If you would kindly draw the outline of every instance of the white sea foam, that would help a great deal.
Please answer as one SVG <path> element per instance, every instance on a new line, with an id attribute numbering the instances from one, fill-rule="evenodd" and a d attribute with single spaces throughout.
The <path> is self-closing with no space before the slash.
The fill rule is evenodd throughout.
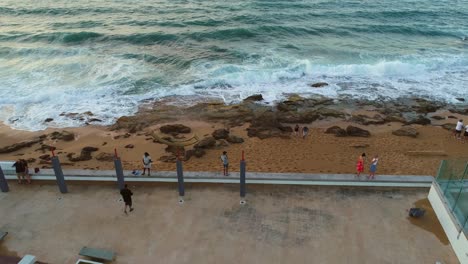
<path id="1" fill-rule="evenodd" d="M 111 124 L 118 117 L 135 113 L 141 100 L 152 98 L 157 99 L 169 96 L 205 96 L 222 98 L 227 103 L 237 102 L 252 94 L 261 93 L 266 100 L 271 102 L 283 99 L 286 93 L 296 93 L 305 95 L 320 94 L 331 97 L 350 96 L 358 98 L 386 98 L 393 99 L 403 96 L 422 96 L 444 101 L 455 102 L 455 97 L 466 97 L 468 93 L 468 58 L 461 56 L 447 56 L 443 58 L 431 58 L 403 57 L 393 60 L 377 60 L 365 63 L 345 64 L 327 63 L 319 59 L 300 59 L 274 55 L 236 65 L 219 61 L 199 61 L 181 73 L 184 81 L 180 81 L 177 76 L 165 76 L 167 85 L 156 83 L 140 91 L 136 84 L 140 80 L 165 75 L 156 66 L 142 63 L 138 60 L 102 55 L 98 56 L 88 49 L 77 49 L 72 51 L 68 48 L 64 51 L 43 49 L 32 55 L 15 58 L 6 56 L 0 59 L 0 120 L 13 128 L 28 130 L 42 130 L 48 126 L 61 127 L 78 126 L 83 125 L 84 121 L 75 120 L 59 115 L 63 113 L 81 113 L 92 110 L 96 118 L 103 120 L 102 124 Z M 325 81 L 331 85 L 318 89 L 310 87 L 310 83 Z M 47 118 L 53 118 L 54 122 L 48 123 L 42 122 Z M 50 58 L 51 51 L 55 54 L 55 58 Z"/>

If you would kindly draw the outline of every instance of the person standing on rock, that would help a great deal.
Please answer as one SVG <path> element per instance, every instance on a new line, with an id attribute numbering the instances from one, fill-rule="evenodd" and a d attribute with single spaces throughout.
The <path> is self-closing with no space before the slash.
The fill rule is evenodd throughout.
<path id="1" fill-rule="evenodd" d="M 227 153 L 226 151 L 223 151 L 223 153 L 220 158 L 223 163 L 223 175 L 225 176 L 229 176 L 228 169 L 229 163 Z"/>
<path id="2" fill-rule="evenodd" d="M 378 159 L 379 161 L 378 155 L 377 155 L 372 159 L 370 167 L 369 171 L 370 169 L 370 175 L 369 173 L 368 179 L 375 179 L 375 174 L 377 167 Z"/>
<path id="3" fill-rule="evenodd" d="M 366 156 L 365 152 L 364 154 L 363 152 L 359 157 L 356 165 L 357 175 L 355 176 L 360 177 L 360 175 L 364 170 L 364 160 Z"/>
<path id="4" fill-rule="evenodd" d="M 142 175 L 145 175 L 146 170 L 148 170 L 148 176 L 150 176 L 150 172 L 152 163 L 152 160 L 148 152 L 145 152 L 142 161 L 144 166 Z"/>
<path id="5" fill-rule="evenodd" d="M 120 193 L 125 204 L 124 209 L 124 213 L 127 214 L 127 206 L 128 206 L 130 210 L 129 210 L 131 213 L 134 209 L 132 206 L 132 196 L 133 194 L 131 190 L 129 189 L 127 184 L 126 183 L 124 189 L 121 190 Z"/>

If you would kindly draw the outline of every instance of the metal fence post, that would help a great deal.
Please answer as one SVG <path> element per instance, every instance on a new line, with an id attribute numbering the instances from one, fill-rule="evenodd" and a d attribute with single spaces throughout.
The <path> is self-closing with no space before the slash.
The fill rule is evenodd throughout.
<path id="1" fill-rule="evenodd" d="M 4 174 L 2 169 L 0 165 L 0 188 L 2 192 L 7 192 L 9 191 L 9 187 Z"/>
<path id="2" fill-rule="evenodd" d="M 181 159 L 180 161 L 179 155 L 177 155 L 176 166 L 178 183 L 179 201 L 179 203 L 183 203 L 184 201 L 183 196 L 184 198 L 185 193 L 184 182 L 183 169 L 183 165 Z"/>
<path id="3" fill-rule="evenodd" d="M 240 162 L 240 195 L 241 199 L 240 203 L 243 204 L 245 204 L 246 189 L 246 163 L 244 157 L 244 151 L 242 151 L 242 158 Z"/>
<path id="4" fill-rule="evenodd" d="M 58 185 L 61 193 L 67 193 L 68 191 L 67 187 L 63 173 L 59 159 L 54 153 L 52 149 L 52 156 L 53 154 L 52 160 L 52 164 Z"/>
<path id="5" fill-rule="evenodd" d="M 117 179 L 118 185 L 119 190 L 120 190 L 124 189 L 125 185 L 124 175 L 123 172 L 123 168 L 122 163 L 120 157 L 118 157 L 117 151 L 118 150 L 114 149 L 114 162 Z"/>

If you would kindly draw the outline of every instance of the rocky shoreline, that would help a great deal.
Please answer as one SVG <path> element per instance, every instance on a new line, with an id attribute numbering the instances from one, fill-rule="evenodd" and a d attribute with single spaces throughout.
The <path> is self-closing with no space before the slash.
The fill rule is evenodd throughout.
<path id="1" fill-rule="evenodd" d="M 403 136 L 414 138 L 419 136 L 418 126 L 436 126 L 451 130 L 459 117 L 468 115 L 468 108 L 466 104 L 451 105 L 419 98 L 404 98 L 399 101 L 338 99 L 333 99 L 321 96 L 315 96 L 307 98 L 294 94 L 288 95 L 286 100 L 273 104 L 264 101 L 261 94 L 245 98 L 242 102 L 228 105 L 216 100 L 201 102 L 187 106 L 176 106 L 172 101 L 146 102 L 134 116 L 122 116 L 113 125 L 101 128 L 111 140 L 126 142 L 124 148 L 130 150 L 135 147 L 133 140 L 140 138 L 146 142 L 151 141 L 161 146 L 162 151 L 157 160 L 164 163 L 174 163 L 177 157 L 186 161 L 203 157 L 211 149 L 226 149 L 235 144 L 242 144 L 248 137 L 263 140 L 271 138 L 286 139 L 293 138 L 292 127 L 296 124 L 312 127 L 319 123 L 323 126 L 328 124 L 321 133 L 333 135 L 338 138 L 372 138 L 372 129 L 368 130 L 368 126 L 395 126 L 390 133 L 394 136 Z M 73 148 L 74 152 L 64 150 L 60 145 L 73 143 L 80 140 L 78 133 L 69 130 L 53 129 L 51 133 L 37 134 L 28 140 L 0 146 L 0 155 L 9 155 L 22 156 L 23 151 L 33 148 L 40 156 L 28 159 L 30 163 L 35 163 L 44 168 L 50 167 L 50 155 L 46 154 L 49 150 L 59 147 L 56 154 L 65 156 L 64 165 L 72 166 L 95 159 L 99 162 L 112 162 L 113 154 L 107 145 L 108 141 L 83 146 L 79 149 Z M 210 124 L 204 131 L 202 136 L 193 136 L 192 128 L 187 124 L 195 121 Z M 81 114 L 71 113 L 63 115 L 72 118 L 93 117 L 92 111 Z M 359 142 L 352 145 L 356 148 L 366 148 L 371 144 Z"/>

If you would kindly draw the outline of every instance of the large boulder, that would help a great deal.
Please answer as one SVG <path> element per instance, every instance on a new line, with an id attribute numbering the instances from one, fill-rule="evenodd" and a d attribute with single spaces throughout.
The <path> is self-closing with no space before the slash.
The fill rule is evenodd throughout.
<path id="1" fill-rule="evenodd" d="M 431 124 L 431 120 L 421 115 L 420 115 L 416 117 L 407 121 L 405 124 L 410 125 L 412 124 L 427 125 Z"/>
<path id="2" fill-rule="evenodd" d="M 371 135 L 369 131 L 367 130 L 362 129 L 358 127 L 353 126 L 349 126 L 346 128 L 346 132 L 348 136 L 363 137 L 369 137 Z"/>
<path id="3" fill-rule="evenodd" d="M 163 133 L 168 134 L 189 133 L 191 132 L 191 128 L 181 124 L 172 124 L 168 125 L 165 125 L 160 127 L 160 131 Z"/>
<path id="4" fill-rule="evenodd" d="M 75 136 L 73 132 L 65 131 L 65 130 L 61 132 L 56 131 L 50 134 L 51 139 L 56 140 L 73 141 L 75 138 Z"/>
<path id="5" fill-rule="evenodd" d="M 7 146 L 0 148 L 0 153 L 8 153 L 16 151 L 23 148 L 30 147 L 33 145 L 42 141 L 42 139 L 38 138 L 36 139 L 35 139 L 18 143 L 12 144 L 14 145 Z"/>
<path id="6" fill-rule="evenodd" d="M 338 126 L 333 126 L 329 128 L 324 132 L 328 134 L 333 134 L 338 137 L 343 137 L 347 136 L 347 134 L 346 130 Z"/>
<path id="7" fill-rule="evenodd" d="M 101 161 L 109 162 L 114 160 L 114 155 L 110 153 L 109 153 L 102 152 L 97 155 L 96 155 L 95 159 Z"/>
<path id="8" fill-rule="evenodd" d="M 325 82 L 317 82 L 319 83 L 310 84 L 311 87 L 318 88 L 326 86 L 330 85 L 329 84 Z"/>
<path id="9" fill-rule="evenodd" d="M 206 149 L 214 147 L 216 144 L 216 139 L 211 136 L 207 137 L 206 137 L 201 140 L 196 144 L 195 143 L 194 148 L 197 148 Z"/>
<path id="10" fill-rule="evenodd" d="M 418 132 L 415 128 L 411 127 L 403 127 L 399 129 L 391 132 L 393 133 L 391 134 L 398 136 L 406 136 L 415 138 L 417 137 L 419 133 Z"/>
<path id="11" fill-rule="evenodd" d="M 215 130 L 212 134 L 213 138 L 218 139 L 227 139 L 229 135 L 229 131 L 225 129 L 219 129 Z"/>
<path id="12" fill-rule="evenodd" d="M 233 135 L 229 135 L 229 136 L 226 140 L 230 143 L 236 144 L 237 143 L 243 143 L 244 141 L 244 139 L 240 137 Z"/>
<path id="13" fill-rule="evenodd" d="M 250 96 L 244 99 L 244 101 L 260 101 L 264 100 L 262 94 L 256 94 L 251 96 Z"/>
<path id="14" fill-rule="evenodd" d="M 93 159 L 91 153 L 98 150 L 98 148 L 92 147 L 84 147 L 81 151 L 80 156 L 78 157 L 74 157 L 74 153 L 70 153 L 66 156 L 68 157 L 70 161 L 74 162 L 81 161 L 85 161 Z"/>

